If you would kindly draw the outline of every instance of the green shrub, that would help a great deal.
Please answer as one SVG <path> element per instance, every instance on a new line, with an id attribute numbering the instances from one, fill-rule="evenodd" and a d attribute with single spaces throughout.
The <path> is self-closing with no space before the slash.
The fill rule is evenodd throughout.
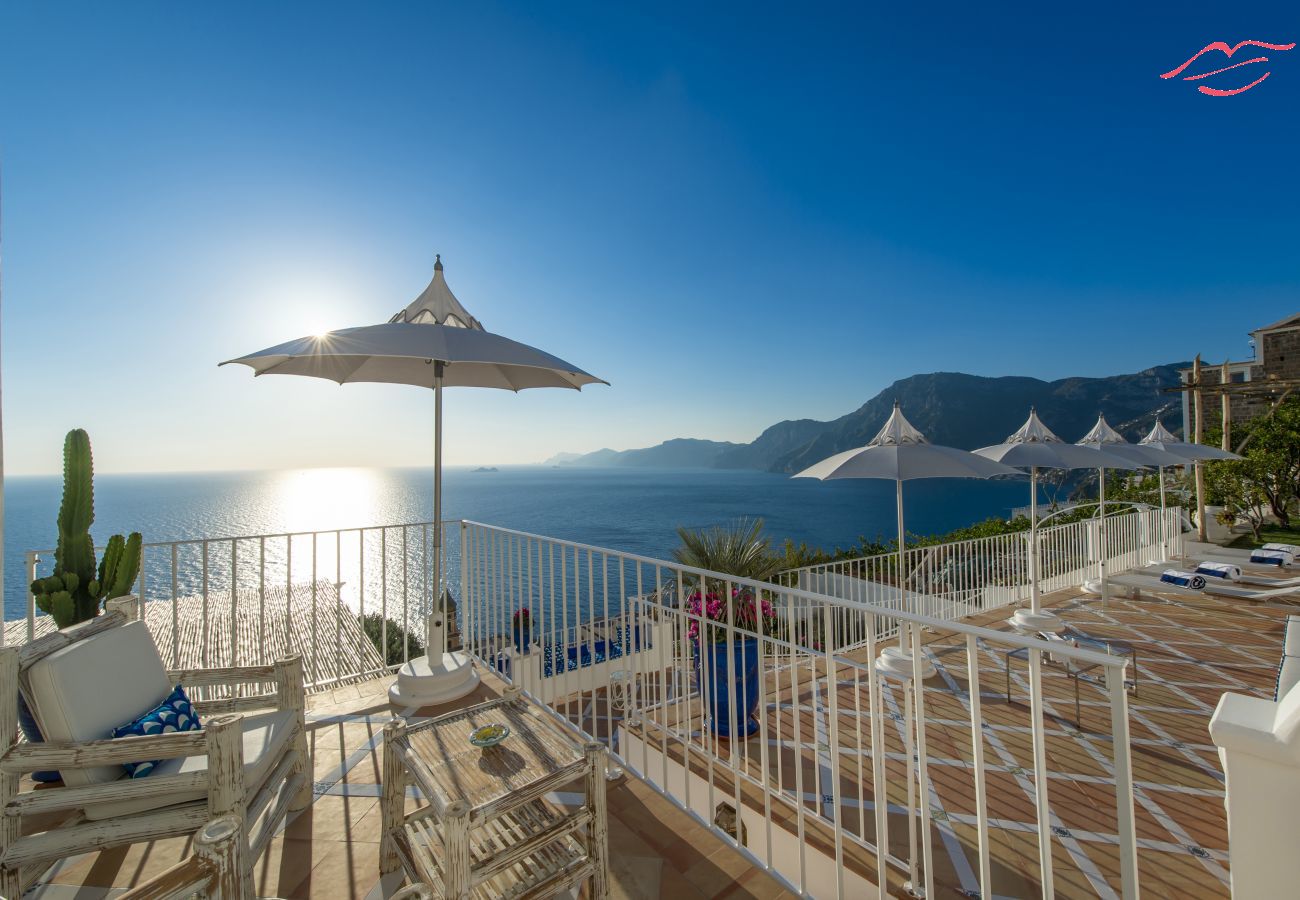
<path id="1" fill-rule="evenodd" d="M 407 658 L 414 658 L 424 653 L 425 649 L 422 639 L 392 619 L 385 619 L 380 613 L 369 613 L 362 616 L 362 628 L 388 666 L 399 665 Z M 387 623 L 386 631 L 387 649 L 382 645 L 385 620 Z M 404 642 L 407 642 L 407 653 L 404 655 Z"/>

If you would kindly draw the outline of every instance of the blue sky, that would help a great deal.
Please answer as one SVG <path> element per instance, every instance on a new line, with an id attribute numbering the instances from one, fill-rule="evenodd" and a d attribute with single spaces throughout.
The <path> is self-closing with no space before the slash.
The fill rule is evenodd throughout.
<path id="1" fill-rule="evenodd" d="M 48 4 L 0 7 L 0 164 L 3 168 L 5 453 L 9 472 L 53 471 L 68 427 L 90 430 L 100 470 L 136 471 L 428 463 L 433 401 L 419 389 L 260 378 L 216 363 L 311 331 L 382 321 L 420 292 L 440 251 L 453 291 L 488 328 L 546 349 L 613 382 L 582 392 L 450 392 L 447 407 L 449 463 L 529 463 L 559 451 L 642 446 L 676 435 L 747 441 L 780 418 L 840 416 L 901 376 L 939 370 L 1055 377 L 1120 373 L 1203 353 L 1208 361 L 1247 356 L 1246 331 L 1300 309 L 1299 50 L 1273 54 L 1270 79 L 1236 98 L 1205 97 L 1186 82 L 1157 78 L 1212 40 L 1300 41 L 1300 12 L 1292 5 L 981 4 L 744 6 L 584 4 Z"/>

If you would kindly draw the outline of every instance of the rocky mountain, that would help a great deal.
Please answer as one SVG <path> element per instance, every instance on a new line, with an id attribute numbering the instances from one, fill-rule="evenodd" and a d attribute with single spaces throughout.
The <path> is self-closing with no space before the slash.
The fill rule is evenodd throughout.
<path id="1" fill-rule="evenodd" d="M 679 438 L 669 440 L 651 447 L 619 451 L 606 448 L 583 455 L 561 454 L 575 457 L 562 460 L 556 464 L 564 466 L 619 466 L 657 468 L 748 468 L 744 466 L 718 466 L 719 457 L 726 452 L 747 446 L 729 442 L 719 442 L 700 439 Z"/>
<path id="2" fill-rule="evenodd" d="M 1043 420 L 1065 440 L 1076 440 L 1090 429 L 1101 411 L 1113 426 L 1131 440 L 1141 437 L 1159 415 L 1175 433 L 1181 426 L 1178 395 L 1161 393 L 1163 388 L 1179 384 L 1177 370 L 1187 363 L 1157 366 L 1137 373 L 1098 378 L 1068 378 L 1050 382 L 1021 376 L 987 377 L 955 373 L 919 374 L 896 382 L 852 412 L 828 422 L 807 419 L 782 421 L 766 429 L 752 443 L 742 444 L 678 438 L 653 447 L 624 451 L 602 450 L 565 461 L 569 465 L 752 469 L 792 473 L 837 452 L 865 444 L 875 436 L 897 399 L 910 421 L 936 443 L 970 449 L 999 442 L 1022 424 L 1031 406 L 1036 406 Z"/>

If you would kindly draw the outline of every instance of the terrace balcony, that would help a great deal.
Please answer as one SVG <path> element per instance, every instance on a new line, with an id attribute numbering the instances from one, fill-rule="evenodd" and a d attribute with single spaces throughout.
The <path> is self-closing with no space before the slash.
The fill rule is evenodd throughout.
<path id="1" fill-rule="evenodd" d="M 572 729 L 605 742 L 611 751 L 610 832 L 615 897 L 874 896 L 881 884 L 889 895 L 1047 897 L 1230 896 L 1224 774 L 1207 725 L 1222 692 L 1271 698 L 1289 606 L 1177 596 L 1100 600 L 1076 589 L 1096 567 L 1102 543 L 1086 521 L 1043 531 L 1040 548 L 1046 602 L 1078 635 L 1112 643 L 1111 651 L 1047 643 L 1011 630 L 1007 618 L 1026 597 L 1023 536 L 909 550 L 902 585 L 889 557 L 787 573 L 780 583 L 761 585 L 622 553 L 463 521 L 444 526 L 460 638 L 484 677 L 475 694 L 445 709 L 462 707 L 513 684 Z M 421 651 L 408 640 L 388 640 L 401 657 L 383 660 L 363 633 L 362 616 L 379 613 L 381 633 L 400 623 L 408 639 L 433 603 L 429 523 L 302 535 L 260 536 L 150 545 L 139 587 L 144 615 L 167 664 L 255 664 L 291 646 L 306 657 L 315 802 L 291 819 L 257 868 L 261 896 L 385 897 L 398 885 L 379 882 L 380 733 L 391 716 L 421 719 L 445 708 L 393 709 L 386 699 L 392 668 Z M 686 595 L 709 586 L 762 592 L 776 607 L 775 625 L 760 635 L 721 622 L 725 647 L 754 636 L 761 648 L 754 735 L 732 740 L 714 735 L 708 721 L 716 699 L 695 677 Z M 43 876 L 35 897 L 94 896 L 138 883 L 184 856 L 187 842 L 175 839 L 69 858 Z M 1181 550 L 1179 510 L 1115 516 L 1106 549 L 1111 574 Z M 926 680 L 886 677 L 871 662 L 899 633 L 937 673 Z M 23 641 L 49 627 L 40 616 L 6 623 L 6 641 Z M 528 607 L 535 625 L 527 638 L 511 628 L 513 613 Z M 37 552 L 28 563 L 39 574 L 45 556 Z"/>

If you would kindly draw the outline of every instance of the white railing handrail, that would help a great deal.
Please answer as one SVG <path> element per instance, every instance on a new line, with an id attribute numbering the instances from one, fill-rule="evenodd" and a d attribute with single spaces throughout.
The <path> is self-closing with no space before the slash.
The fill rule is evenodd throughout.
<path id="1" fill-rule="evenodd" d="M 229 535 L 205 535 L 201 537 L 142 542 L 142 547 L 149 548 L 170 547 L 176 545 L 206 543 L 219 543 L 235 541 L 273 540 L 357 532 L 429 527 L 435 525 L 432 520 L 411 522 L 295 531 Z M 56 552 L 54 548 L 25 551 L 26 555 L 46 555 Z M 442 519 L 442 526 L 458 525 L 464 520 L 458 519 Z M 97 544 L 94 549 L 101 552 L 106 546 Z"/>
<path id="2" fill-rule="evenodd" d="M 933 895 L 937 852 L 948 820 L 932 810 L 930 764 L 948 761 L 926 736 L 927 719 L 968 733 L 973 748 L 979 871 L 954 876 L 965 886 L 991 892 L 989 827 L 1005 828 L 985 806 L 983 681 L 1003 678 L 1002 654 L 1025 649 L 1023 673 L 1007 672 L 1029 695 L 1023 706 L 1034 753 L 1032 768 L 1034 814 L 1023 818 L 1036 834 L 1044 896 L 1052 896 L 1055 818 L 1047 784 L 1048 724 L 1060 699 L 1044 689 L 1044 667 L 1054 661 L 1067 669 L 1093 669 L 1103 697 L 1086 702 L 1106 709 L 1115 758 L 1108 781 L 1115 791 L 1115 833 L 1121 857 L 1116 892 L 1135 899 L 1138 877 L 1126 682 L 1131 657 L 1007 630 L 996 630 L 953 618 L 894 608 L 879 591 L 861 599 L 825 592 L 829 582 L 796 586 L 729 575 L 690 565 L 467 520 L 461 523 L 461 558 L 469 652 L 588 739 L 611 741 L 611 756 L 801 896 L 867 896 L 864 869 L 846 870 L 846 849 L 854 845 L 874 854 L 877 885 L 887 869 L 905 871 L 911 883 Z M 718 620 L 685 599 L 697 589 L 731 596 L 734 589 L 773 606 L 747 628 L 737 624 L 740 607 L 729 603 Z M 911 673 L 878 664 L 878 651 L 895 643 L 884 635 L 888 624 L 911 646 Z M 1159 541 L 1168 517 L 1134 519 L 1123 552 Z M 597 623 L 638 629 L 639 640 L 624 638 L 614 654 L 594 631 L 583 632 L 569 623 Z M 906 783 L 908 837 L 890 836 L 896 788 Z M 1072 556 L 1087 551 L 1087 523 L 1078 523 L 1061 542 Z M 932 706 L 934 693 L 949 693 L 969 709 L 965 716 Z M 923 684 L 927 658 L 945 669 L 946 686 Z M 513 616 L 526 607 L 533 617 L 529 638 L 512 629 Z M 909 587 L 896 598 L 909 603 L 944 599 Z M 827 828 L 834 842 L 807 845 L 808 827 Z M 737 825 L 723 827 L 714 818 L 720 801 L 731 807 Z M 933 653 L 922 642 L 921 629 L 937 631 L 942 647 Z M 732 666 L 750 666 L 752 683 L 733 676 Z M 743 728 L 755 741 L 723 740 Z M 555 644 L 534 640 L 556 625 Z M 905 773 L 884 764 L 886 758 L 905 761 Z M 951 647 L 964 654 L 964 662 L 945 655 Z M 1017 544 L 999 535 L 1004 554 Z M 748 819 L 749 844 L 739 835 Z"/>
<path id="3" fill-rule="evenodd" d="M 897 558 L 897 551 L 889 551 L 884 553 L 831 559 L 783 570 L 776 577 L 786 577 L 804 572 L 814 572 L 835 566 L 846 566 L 876 562 L 886 563 Z M 932 544 L 918 544 L 907 546 L 904 552 L 909 555 L 946 548 L 955 548 L 1015 538 L 1029 539 L 1031 531 L 1027 528 L 1003 533 Z M 1041 541 L 1052 534 L 1079 524 L 1096 520 L 1097 516 L 1091 516 L 1086 519 L 1044 527 L 1040 525 L 1036 531 Z M 1122 513 L 1108 513 L 1108 519 L 1115 515 L 1131 515 L 1145 510 L 1154 511 L 1160 508 L 1134 501 L 1108 500 L 1106 506 L 1117 505 L 1132 506 L 1140 508 Z M 1070 509 L 1059 512 L 1068 512 L 1081 506 L 1098 505 L 1096 500 L 1082 502 Z M 1182 507 L 1169 506 L 1171 512 Z"/>
<path id="4" fill-rule="evenodd" d="M 1079 647 L 1065 646 L 1014 632 L 995 630 L 955 620 L 934 617 L 762 581 L 725 574 L 629 552 L 617 551 L 573 541 L 548 537 L 520 530 L 490 525 L 466 519 L 461 526 L 479 527 L 523 539 L 540 541 L 584 551 L 609 555 L 666 569 L 689 573 L 700 578 L 758 590 L 778 591 L 783 595 L 845 610 L 908 622 L 926 628 L 949 631 L 1019 647 L 1032 648 L 1059 656 L 1067 656 L 1089 664 L 1124 669 L 1128 663 L 1127 658 Z M 787 647 L 804 652 L 823 653 L 801 645 L 786 643 Z M 768 641 L 778 641 L 774 636 L 749 632 Z M 845 665 L 858 665 L 851 660 L 842 659 Z M 734 626 L 739 632 L 745 629 Z"/>

